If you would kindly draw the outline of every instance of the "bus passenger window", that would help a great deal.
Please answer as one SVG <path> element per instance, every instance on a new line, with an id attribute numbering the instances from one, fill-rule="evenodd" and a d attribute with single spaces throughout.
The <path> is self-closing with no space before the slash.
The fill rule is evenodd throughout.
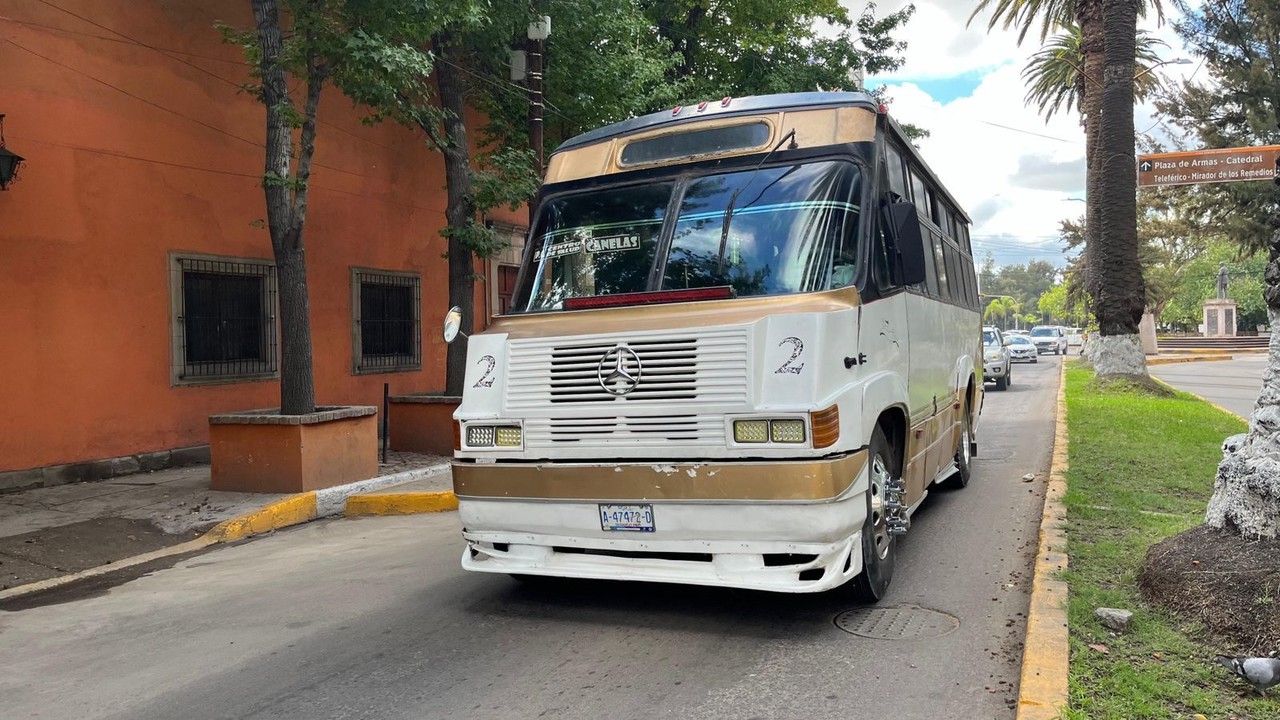
<path id="1" fill-rule="evenodd" d="M 920 176 L 913 169 L 910 173 L 913 201 L 920 216 L 926 219 L 929 215 L 929 202 L 926 192 L 924 182 Z"/>
<path id="2" fill-rule="evenodd" d="M 929 231 L 928 236 L 932 240 L 935 269 L 937 280 L 937 296 L 944 300 L 950 298 L 951 294 L 947 269 L 943 248 L 944 243 L 940 235 L 935 231 Z"/>
<path id="3" fill-rule="evenodd" d="M 910 194 L 907 188 L 905 177 L 905 167 L 899 150 L 891 145 L 886 145 L 885 155 L 886 159 L 886 169 L 890 190 L 905 199 L 909 200 Z"/>

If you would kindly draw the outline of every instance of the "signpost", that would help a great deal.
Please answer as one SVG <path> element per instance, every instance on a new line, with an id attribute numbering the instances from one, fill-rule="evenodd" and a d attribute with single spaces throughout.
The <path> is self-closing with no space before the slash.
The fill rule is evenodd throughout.
<path id="1" fill-rule="evenodd" d="M 1180 185 L 1265 180 L 1274 180 L 1280 173 L 1280 146 L 1265 146 L 1250 148 L 1238 148 L 1142 155 L 1138 159 L 1138 187 L 1164 187 Z"/>

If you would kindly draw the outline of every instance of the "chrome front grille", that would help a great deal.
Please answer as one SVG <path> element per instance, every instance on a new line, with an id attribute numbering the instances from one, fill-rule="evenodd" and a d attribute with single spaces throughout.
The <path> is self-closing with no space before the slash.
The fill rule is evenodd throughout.
<path id="1" fill-rule="evenodd" d="M 713 329 L 677 333 L 637 333 L 534 340 L 513 340 L 510 344 L 505 411 L 512 417 L 524 417 L 526 448 L 559 447 L 652 446 L 724 443 L 724 414 L 748 405 L 748 335 L 744 328 Z M 614 395 L 601 386 L 601 377 L 617 369 L 640 379 L 631 391 Z M 620 369 L 615 356 L 605 357 L 620 347 L 627 349 Z M 625 382 L 614 386 L 615 392 L 624 389 Z"/>

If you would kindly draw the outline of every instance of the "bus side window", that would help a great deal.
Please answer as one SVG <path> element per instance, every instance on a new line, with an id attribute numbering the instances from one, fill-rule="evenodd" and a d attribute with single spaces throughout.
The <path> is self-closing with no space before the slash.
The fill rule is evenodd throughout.
<path id="1" fill-rule="evenodd" d="M 893 273 L 892 264 L 890 260 L 888 231 L 882 218 L 882 213 L 876 213 L 876 228 L 873 238 L 871 263 L 872 279 L 876 287 L 883 293 L 888 291 L 897 286 Z"/>
<path id="2" fill-rule="evenodd" d="M 945 301 L 951 297 L 950 284 L 951 280 L 948 276 L 947 267 L 943 248 L 944 242 L 941 236 L 937 231 L 929 230 L 924 235 L 932 240 L 935 275 L 937 279 L 936 296 Z"/>
<path id="3" fill-rule="evenodd" d="M 910 194 L 907 188 L 904 163 L 899 150 L 890 144 L 885 144 L 885 155 L 886 161 L 885 168 L 887 176 L 889 189 L 901 197 L 909 199 Z"/>
<path id="4" fill-rule="evenodd" d="M 943 245 L 944 256 L 950 282 L 950 292 L 949 299 L 959 305 L 967 305 L 966 275 L 961 272 L 959 265 L 959 258 L 957 248 L 944 238 Z"/>
<path id="5" fill-rule="evenodd" d="M 918 212 L 922 218 L 928 218 L 930 213 L 929 202 L 923 179 L 913 169 L 910 173 L 912 195 L 912 200 L 916 207 Z"/>

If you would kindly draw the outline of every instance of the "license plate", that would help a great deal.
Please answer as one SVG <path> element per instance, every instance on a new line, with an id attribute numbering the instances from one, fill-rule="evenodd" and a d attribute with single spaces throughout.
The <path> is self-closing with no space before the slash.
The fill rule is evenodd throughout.
<path id="1" fill-rule="evenodd" d="M 598 504 L 602 530 L 607 531 L 654 532 L 654 513 L 651 504 L 633 505 Z"/>

